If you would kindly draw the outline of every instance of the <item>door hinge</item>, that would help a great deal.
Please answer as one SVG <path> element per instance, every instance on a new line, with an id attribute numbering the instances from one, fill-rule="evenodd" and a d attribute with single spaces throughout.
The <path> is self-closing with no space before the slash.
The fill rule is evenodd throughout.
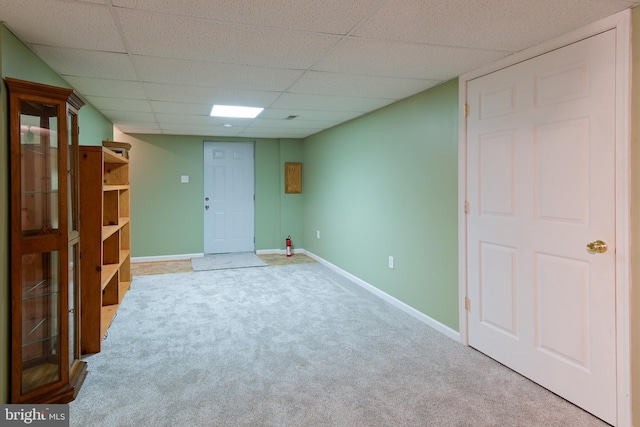
<path id="1" fill-rule="evenodd" d="M 469 104 L 465 103 L 464 108 L 464 117 L 468 117 L 469 115 Z"/>
<path id="2" fill-rule="evenodd" d="M 469 298 L 467 297 L 465 297 L 465 309 L 466 311 L 470 311 L 471 302 Z"/>
<path id="3" fill-rule="evenodd" d="M 468 201 L 466 200 L 465 199 L 464 206 L 464 213 L 468 215 L 470 211 L 470 206 Z"/>

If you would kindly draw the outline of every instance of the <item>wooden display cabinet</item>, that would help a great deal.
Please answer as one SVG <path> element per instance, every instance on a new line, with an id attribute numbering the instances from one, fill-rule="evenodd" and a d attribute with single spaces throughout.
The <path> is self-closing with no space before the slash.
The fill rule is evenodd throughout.
<path id="1" fill-rule="evenodd" d="M 10 128 L 11 250 L 11 403 L 66 403 L 74 399 L 86 375 L 86 363 L 80 361 L 80 240 L 78 214 L 78 122 L 77 113 L 84 103 L 72 90 L 6 78 L 9 95 Z"/>
<path id="2" fill-rule="evenodd" d="M 83 354 L 100 353 L 102 342 L 131 281 L 130 254 L 130 225 L 129 160 L 106 147 L 98 146 L 80 146 L 80 196 L 82 209 L 81 216 L 81 237 L 83 241 L 82 288 L 82 326 L 81 349 Z"/>

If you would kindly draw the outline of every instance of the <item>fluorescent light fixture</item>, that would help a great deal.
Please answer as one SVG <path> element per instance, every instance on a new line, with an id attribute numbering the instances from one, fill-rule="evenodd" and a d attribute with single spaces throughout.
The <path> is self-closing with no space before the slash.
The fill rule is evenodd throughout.
<path id="1" fill-rule="evenodd" d="M 214 105 L 211 111 L 210 116 L 224 117 L 245 118 L 254 118 L 262 112 L 264 108 L 250 107 L 237 106 L 219 105 Z"/>

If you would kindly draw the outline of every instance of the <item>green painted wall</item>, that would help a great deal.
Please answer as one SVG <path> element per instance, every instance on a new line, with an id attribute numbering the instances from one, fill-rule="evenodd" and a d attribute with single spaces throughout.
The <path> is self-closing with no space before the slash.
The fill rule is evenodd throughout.
<path id="1" fill-rule="evenodd" d="M 3 148 L 0 152 L 0 198 L 3 208 L 0 212 L 0 403 L 6 403 L 9 399 L 9 339 L 10 300 L 9 291 L 10 286 L 9 267 L 9 219 L 8 215 L 9 197 L 9 188 L 8 129 L 7 125 L 8 115 L 8 100 L 6 88 L 3 83 L 0 88 L 0 140 Z M 65 81 L 45 64 L 4 26 L 0 23 L 0 76 L 9 77 L 63 87 L 70 87 Z M 89 145 L 100 145 L 103 139 L 113 139 L 112 123 L 90 105 L 86 105 L 80 110 L 79 120 L 81 131 L 79 143 Z"/>
<path id="2" fill-rule="evenodd" d="M 255 216 L 256 250 L 268 250 L 281 248 L 281 227 L 282 197 L 280 178 L 280 164 L 281 160 L 280 141 L 276 139 L 260 140 L 255 144 L 255 189 L 256 193 Z M 300 214 L 297 221 L 303 221 Z"/>
<path id="3" fill-rule="evenodd" d="M 303 194 L 285 194 L 285 184 L 284 180 L 285 170 L 284 166 L 286 162 L 302 162 L 303 156 L 303 145 L 297 140 L 282 140 L 280 144 L 280 160 L 279 177 L 281 200 L 280 231 L 278 248 L 285 249 L 285 240 L 287 236 L 291 236 L 293 246 L 293 250 L 304 248 L 303 220 L 302 215 L 303 203 L 305 191 L 303 186 Z"/>
<path id="4" fill-rule="evenodd" d="M 458 248 L 457 217 L 458 81 L 454 80 L 357 119 L 306 139 L 304 143 L 304 174 L 305 186 L 303 216 L 305 247 L 310 251 L 453 329 L 458 331 Z M 388 256 L 395 258 L 395 269 L 388 269 Z M 315 238 L 319 229 L 320 239 Z"/>
<path id="5" fill-rule="evenodd" d="M 132 243 L 132 257 L 172 256 L 187 254 L 202 253 L 204 249 L 203 228 L 203 141 L 231 142 L 236 141 L 255 141 L 255 224 L 256 250 L 284 249 L 284 238 L 289 231 L 302 234 L 302 218 L 299 200 L 284 194 L 281 175 L 284 161 L 301 161 L 301 141 L 295 140 L 223 138 L 202 136 L 142 135 L 129 135 L 116 132 L 116 141 L 129 142 L 132 146 L 130 154 Z M 189 175 L 191 181 L 187 184 L 180 183 L 180 175 Z"/>
<path id="6" fill-rule="evenodd" d="M 2 77 L 9 77 L 67 88 L 72 88 L 64 79 L 54 72 L 4 26 L 0 26 L 3 36 L 2 52 L 4 52 L 3 59 Z M 79 111 L 80 135 L 80 145 L 101 145 L 103 140 L 112 139 L 113 135 L 113 124 L 100 113 L 99 113 L 91 104 L 87 104 Z"/>

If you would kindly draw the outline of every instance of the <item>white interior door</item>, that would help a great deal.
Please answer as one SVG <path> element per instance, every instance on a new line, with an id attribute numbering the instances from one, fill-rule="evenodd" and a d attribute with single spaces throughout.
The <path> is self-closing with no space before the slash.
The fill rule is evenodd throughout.
<path id="1" fill-rule="evenodd" d="M 597 416 L 610 423 L 616 423 L 615 193 L 615 29 L 473 80 L 468 83 L 469 118 L 467 123 L 468 253 L 468 337 L 470 345 Z M 594 254 L 587 252 L 586 245 L 596 239 L 608 243 L 607 252 Z"/>
<path id="2" fill-rule="evenodd" d="M 254 221 L 254 150 L 253 143 L 221 143 L 204 141 L 204 249 L 207 254 L 239 252 L 251 252 L 255 250 L 254 235 L 255 228 Z"/>

